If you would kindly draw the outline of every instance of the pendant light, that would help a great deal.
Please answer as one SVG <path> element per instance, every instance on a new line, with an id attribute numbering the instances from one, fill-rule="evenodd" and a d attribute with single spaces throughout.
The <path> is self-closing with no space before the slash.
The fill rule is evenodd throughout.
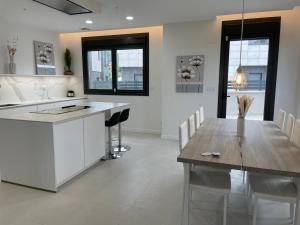
<path id="1" fill-rule="evenodd" d="M 234 77 L 233 84 L 233 88 L 237 90 L 239 90 L 245 88 L 247 84 L 247 81 L 245 73 L 242 67 L 242 46 L 244 30 L 244 22 L 245 4 L 245 0 L 243 0 L 242 18 L 241 32 L 240 49 L 240 60 L 239 65 L 236 71 L 236 73 Z"/>

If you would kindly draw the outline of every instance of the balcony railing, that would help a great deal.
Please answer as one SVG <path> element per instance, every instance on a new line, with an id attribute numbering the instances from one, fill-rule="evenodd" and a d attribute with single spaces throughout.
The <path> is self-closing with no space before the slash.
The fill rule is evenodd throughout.
<path id="1" fill-rule="evenodd" d="M 143 81 L 118 81 L 117 88 L 117 89 L 122 90 L 143 90 Z M 112 87 L 112 81 L 94 81 L 93 84 L 93 88 L 96 89 L 111 89 Z"/>
<path id="2" fill-rule="evenodd" d="M 257 90 L 261 91 L 265 90 L 266 85 L 266 81 L 264 80 L 249 80 L 247 81 L 247 85 L 245 89 L 246 90 Z M 228 81 L 228 89 L 234 89 L 233 86 L 233 81 Z"/>

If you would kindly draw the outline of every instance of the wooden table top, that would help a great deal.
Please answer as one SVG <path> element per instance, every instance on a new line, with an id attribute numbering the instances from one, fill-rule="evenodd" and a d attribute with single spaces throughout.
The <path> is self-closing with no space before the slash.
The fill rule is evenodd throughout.
<path id="1" fill-rule="evenodd" d="M 300 177 L 300 150 L 291 143 L 288 139 L 276 126 L 273 122 L 261 121 L 246 121 L 245 128 L 246 126 L 245 136 L 241 141 L 241 146 L 236 135 L 236 120 L 218 119 L 208 119 L 192 138 L 177 159 L 178 162 L 191 163 L 198 165 L 205 165 L 230 169 L 241 169 L 249 171 L 287 176 Z M 215 152 L 221 152 L 221 156 L 217 158 L 210 156 L 202 156 L 202 152 Z"/>
<path id="2" fill-rule="evenodd" d="M 249 171 L 294 177 L 300 177 L 300 149 L 290 142 L 288 139 L 273 122 L 261 121 L 246 121 L 246 128 L 245 137 L 242 142 L 242 158 L 243 166 L 244 170 Z"/>
<path id="3" fill-rule="evenodd" d="M 242 162 L 240 153 L 239 144 L 235 131 L 236 127 L 236 123 L 230 120 L 220 119 L 210 119 L 205 121 L 201 127 L 194 135 L 177 159 L 178 162 L 191 163 L 198 165 L 205 165 L 229 169 L 241 169 Z M 200 155 L 205 152 L 218 152 L 222 153 L 220 157 L 205 156 Z"/>

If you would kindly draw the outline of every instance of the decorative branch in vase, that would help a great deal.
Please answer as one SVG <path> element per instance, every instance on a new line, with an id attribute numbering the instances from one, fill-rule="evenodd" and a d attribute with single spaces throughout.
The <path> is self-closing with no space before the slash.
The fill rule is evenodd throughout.
<path id="1" fill-rule="evenodd" d="M 7 42 L 7 47 L 9 56 L 9 60 L 8 71 L 9 74 L 16 74 L 16 65 L 14 61 L 14 57 L 17 51 L 17 45 L 18 37 L 13 39 L 10 41 L 9 39 Z"/>
<path id="2" fill-rule="evenodd" d="M 248 111 L 251 105 L 254 100 L 254 98 L 249 96 L 237 96 L 238 110 L 239 112 L 237 122 L 237 134 L 239 137 L 243 137 L 245 132 L 245 118 Z"/>

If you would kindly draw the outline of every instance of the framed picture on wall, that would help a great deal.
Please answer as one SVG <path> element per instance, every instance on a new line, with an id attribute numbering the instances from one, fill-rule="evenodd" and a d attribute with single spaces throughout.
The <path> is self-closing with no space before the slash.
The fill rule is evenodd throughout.
<path id="1" fill-rule="evenodd" d="M 39 75 L 54 75 L 56 74 L 56 70 L 54 57 L 54 53 L 53 44 L 39 41 L 34 41 L 34 46 L 36 70 L 36 74 Z"/>
<path id="2" fill-rule="evenodd" d="M 176 61 L 176 92 L 179 93 L 203 93 L 204 68 L 204 65 L 205 59 L 204 55 L 191 55 L 187 56 L 177 56 Z"/>

